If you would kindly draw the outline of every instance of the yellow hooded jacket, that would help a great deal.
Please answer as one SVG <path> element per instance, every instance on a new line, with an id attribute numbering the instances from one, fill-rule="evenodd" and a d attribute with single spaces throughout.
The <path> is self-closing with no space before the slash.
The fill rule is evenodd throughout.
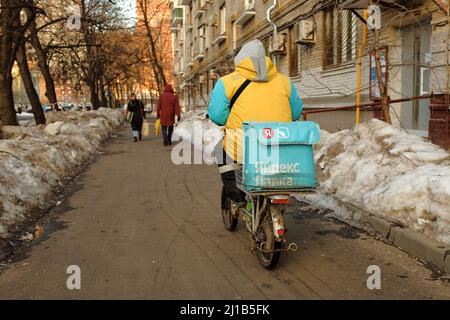
<path id="1" fill-rule="evenodd" d="M 208 113 L 211 120 L 218 125 L 226 127 L 224 146 L 227 155 L 236 161 L 242 164 L 242 126 L 244 122 L 291 122 L 299 119 L 302 109 L 302 102 L 292 82 L 289 78 L 278 72 L 270 58 L 266 57 L 264 47 L 258 39 L 245 45 L 235 59 L 236 71 L 218 80 L 211 95 L 211 99 L 208 109 Z M 236 92 L 246 79 L 252 81 L 239 97 L 230 112 L 230 101 Z"/>

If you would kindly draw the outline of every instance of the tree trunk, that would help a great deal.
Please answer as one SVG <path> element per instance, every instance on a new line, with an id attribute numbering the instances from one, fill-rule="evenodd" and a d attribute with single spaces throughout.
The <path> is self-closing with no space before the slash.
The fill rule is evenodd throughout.
<path id="1" fill-rule="evenodd" d="M 0 119 L 3 125 L 18 125 L 17 117 L 15 112 L 12 85 L 12 74 L 11 74 L 17 46 L 16 46 L 15 41 L 17 41 L 15 31 L 18 24 L 20 25 L 18 11 L 20 8 L 15 7 L 11 0 L 2 0 L 1 2 L 2 10 L 0 10 L 1 17 L 0 56 Z M 16 17 L 14 20 L 10 17 Z"/>
<path id="2" fill-rule="evenodd" d="M 93 43 L 95 42 L 93 38 L 94 37 L 93 33 L 90 29 L 87 15 L 86 6 L 86 0 L 82 0 L 80 3 L 81 15 L 81 29 L 86 46 L 86 55 L 88 66 L 86 83 L 87 83 L 90 90 L 90 95 L 91 99 L 92 107 L 95 110 L 99 109 L 99 105 L 100 103 L 98 95 L 98 78 L 96 74 L 96 66 L 93 47 Z"/>
<path id="3" fill-rule="evenodd" d="M 31 36 L 30 41 L 31 44 L 35 50 L 39 67 L 44 78 L 45 83 L 46 87 L 46 92 L 45 94 L 51 106 L 57 106 L 57 99 L 55 87 L 53 79 L 50 72 L 50 68 L 47 61 L 47 53 L 42 46 L 39 38 L 35 21 L 32 21 L 29 28 Z M 28 15 L 33 14 L 30 8 L 27 8 L 26 11 Z"/>
<path id="4" fill-rule="evenodd" d="M 47 53 L 43 48 L 37 35 L 36 28 L 36 24 L 33 22 L 30 27 L 30 31 L 32 35 L 31 38 L 31 43 L 36 53 L 39 67 L 44 79 L 46 87 L 46 92 L 45 94 L 48 100 L 50 105 L 57 106 L 57 98 L 54 81 L 52 75 L 51 77 L 50 69 L 49 65 L 47 61 Z"/>
<path id="5" fill-rule="evenodd" d="M 23 42 L 19 47 L 16 53 L 16 59 L 24 86 L 35 117 L 35 121 L 37 125 L 46 123 L 45 117 L 39 97 L 37 93 L 33 84 L 32 78 L 27 60 L 25 43 Z"/>
<path id="6" fill-rule="evenodd" d="M 108 107 L 112 109 L 115 109 L 115 104 L 114 106 L 113 99 L 112 88 L 109 82 L 107 85 L 108 95 L 107 100 L 108 98 Z"/>
<path id="7" fill-rule="evenodd" d="M 92 107 L 95 110 L 99 109 L 99 99 L 97 89 L 98 89 L 96 83 L 94 82 L 89 82 L 90 95 Z"/>
<path id="8" fill-rule="evenodd" d="M 12 79 L 11 70 L 8 75 L 8 73 L 3 71 L 0 77 L 0 119 L 3 125 L 18 125 L 17 117 L 15 112 L 13 94 L 12 83 Z"/>
<path id="9" fill-rule="evenodd" d="M 106 108 L 108 105 L 107 98 L 106 96 L 104 82 L 102 78 L 101 77 L 99 83 L 100 87 L 101 105 L 101 106 Z"/>

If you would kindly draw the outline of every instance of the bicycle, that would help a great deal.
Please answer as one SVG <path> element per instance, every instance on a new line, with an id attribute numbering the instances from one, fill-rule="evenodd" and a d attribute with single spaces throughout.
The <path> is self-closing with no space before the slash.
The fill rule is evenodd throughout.
<path id="1" fill-rule="evenodd" d="M 277 265 L 282 251 L 297 251 L 298 247 L 295 243 L 287 244 L 285 224 L 282 207 L 289 204 L 291 196 L 295 194 L 309 195 L 316 193 L 316 181 L 314 165 L 314 155 L 312 145 L 318 142 L 320 137 L 320 127 L 314 122 L 293 122 L 291 123 L 244 123 L 244 157 L 242 165 L 238 165 L 235 170 L 236 186 L 246 194 L 247 203 L 235 203 L 228 197 L 223 188 L 221 198 L 222 218 L 225 228 L 231 232 L 235 230 L 240 216 L 245 223 L 246 229 L 250 234 L 252 251 L 256 252 L 260 265 L 266 269 L 273 269 Z M 264 156 L 269 153 L 273 155 L 276 151 L 276 156 Z M 257 145 L 257 149 L 248 147 Z"/>

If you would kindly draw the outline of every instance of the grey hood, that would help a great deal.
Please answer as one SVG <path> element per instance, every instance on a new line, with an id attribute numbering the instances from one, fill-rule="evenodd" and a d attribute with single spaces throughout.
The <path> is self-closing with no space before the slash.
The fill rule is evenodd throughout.
<path id="1" fill-rule="evenodd" d="M 266 52 L 264 47 L 260 40 L 252 40 L 244 45 L 240 51 L 235 58 L 234 63 L 237 71 L 241 73 L 248 79 L 254 81 L 261 82 L 265 82 L 269 81 L 270 76 L 268 76 L 268 68 L 274 67 L 270 59 L 266 57 Z"/>

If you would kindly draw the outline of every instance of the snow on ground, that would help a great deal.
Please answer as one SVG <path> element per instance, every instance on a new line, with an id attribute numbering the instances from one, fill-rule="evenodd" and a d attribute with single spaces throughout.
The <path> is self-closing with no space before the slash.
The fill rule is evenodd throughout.
<path id="1" fill-rule="evenodd" d="M 9 126 L 2 127 L 3 138 L 0 142 L 0 238 L 5 238 L 14 230 L 14 226 L 24 221 L 33 210 L 50 208 L 54 204 L 52 200 L 59 187 L 63 186 L 65 180 L 69 179 L 78 173 L 81 166 L 87 162 L 99 149 L 101 142 L 110 136 L 124 121 L 123 112 L 119 110 L 101 109 L 96 111 L 82 112 L 59 112 L 47 113 L 47 126 L 30 125 L 17 127 Z"/>
<path id="2" fill-rule="evenodd" d="M 375 214 L 395 219 L 404 225 L 421 232 L 429 237 L 450 244 L 450 154 L 445 150 L 419 137 L 407 133 L 378 120 L 374 120 L 357 126 L 353 129 L 341 131 L 334 134 L 324 132 L 321 140 L 316 149 L 316 162 L 319 181 L 319 194 L 311 198 L 315 204 L 328 207 L 335 210 L 335 214 L 342 219 L 350 221 L 356 219 L 334 201 L 337 199 L 352 204 Z"/>
<path id="3" fill-rule="evenodd" d="M 204 154 L 204 159 L 208 164 L 212 164 L 215 160 L 211 152 L 207 151 L 212 150 L 223 137 L 222 127 L 215 125 L 207 116 L 207 110 L 202 109 L 200 110 L 193 110 L 183 113 L 181 122 L 176 127 L 173 134 L 173 140 L 176 141 L 181 138 L 190 140 L 194 147 L 194 150 L 202 152 L 207 150 Z"/>

